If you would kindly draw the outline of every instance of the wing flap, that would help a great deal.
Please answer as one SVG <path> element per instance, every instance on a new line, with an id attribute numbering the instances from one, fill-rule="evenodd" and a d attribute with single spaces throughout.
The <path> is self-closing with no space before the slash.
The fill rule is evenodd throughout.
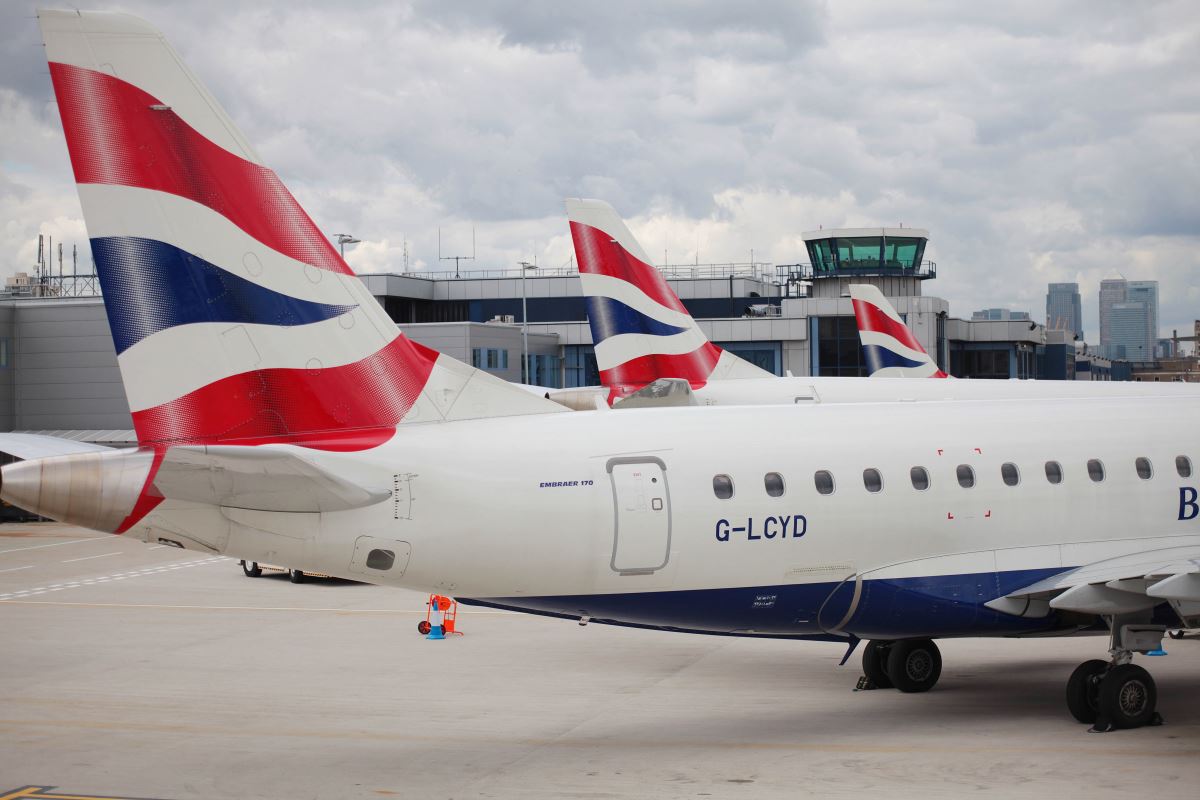
<path id="1" fill-rule="evenodd" d="M 1195 618 L 1200 600 L 1200 543 L 1128 554 L 1087 565 L 1044 579 L 988 603 L 995 610 L 1020 616 L 1043 616 L 1053 609 L 1101 615 L 1125 614 L 1145 610 L 1167 601 L 1183 619 Z"/>

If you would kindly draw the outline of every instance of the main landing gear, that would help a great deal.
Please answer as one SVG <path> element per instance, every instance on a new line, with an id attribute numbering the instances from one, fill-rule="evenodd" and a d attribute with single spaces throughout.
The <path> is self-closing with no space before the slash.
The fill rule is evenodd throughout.
<path id="1" fill-rule="evenodd" d="M 906 693 L 924 692 L 932 688 L 940 678 L 942 663 L 939 649 L 931 639 L 905 639 L 901 640 L 872 640 L 865 647 L 862 660 L 864 679 L 860 680 L 859 689 L 894 688 Z"/>
<path id="2" fill-rule="evenodd" d="M 1101 732 L 1162 724 L 1163 720 L 1156 710 L 1157 692 L 1154 680 L 1143 667 L 1130 663 L 1134 652 L 1162 655 L 1161 642 L 1164 627 L 1151 625 L 1113 625 L 1111 661 L 1088 660 L 1074 670 L 1067 683 L 1066 698 L 1069 711 L 1078 722 L 1092 725 L 1091 732 Z"/>

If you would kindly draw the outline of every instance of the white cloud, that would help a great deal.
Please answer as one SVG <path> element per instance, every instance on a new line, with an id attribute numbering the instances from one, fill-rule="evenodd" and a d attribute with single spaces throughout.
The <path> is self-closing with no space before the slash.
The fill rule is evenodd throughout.
<path id="1" fill-rule="evenodd" d="M 158 24 L 326 232 L 350 232 L 366 241 L 346 254 L 360 270 L 401 269 L 405 241 L 413 268 L 437 269 L 437 228 L 449 250 L 466 253 L 474 227 L 479 268 L 501 268 L 536 257 L 542 266 L 568 263 L 571 255 L 561 197 L 602 196 L 624 213 L 654 259 L 744 261 L 749 255 L 782 263 L 806 260 L 799 233 L 822 226 L 903 224 L 930 228 L 940 276 L 926 290 L 949 299 L 957 316 L 985 306 L 1011 306 L 1041 315 L 1046 281 L 1079 280 L 1093 338 L 1097 283 L 1110 274 L 1161 280 L 1162 328 L 1183 327 L 1200 314 L 1200 188 L 1200 21 L 1188 2 L 1125 3 L 1066 0 L 968 5 L 946 0 L 886 7 L 874 2 L 795 3 L 616 2 L 586 5 L 534 0 L 525 3 L 351 0 L 334 5 L 313 0 L 204 3 L 128 0 L 123 7 Z M 0 275 L 27 266 L 39 230 L 83 242 L 79 212 L 35 28 L 16 8 L 0 23 Z"/>

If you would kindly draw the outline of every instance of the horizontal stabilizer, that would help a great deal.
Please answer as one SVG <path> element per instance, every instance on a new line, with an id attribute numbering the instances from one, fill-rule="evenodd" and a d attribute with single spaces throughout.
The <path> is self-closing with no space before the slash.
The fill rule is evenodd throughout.
<path id="1" fill-rule="evenodd" d="M 107 451 L 111 449 L 105 446 L 47 435 L 19 433 L 0 433 L 0 452 L 24 460 L 71 454 Z"/>
<path id="2" fill-rule="evenodd" d="M 375 504 L 390 496 L 390 491 L 381 487 L 369 488 L 350 482 L 302 457 L 297 450 L 262 446 L 177 446 L 169 449 L 154 479 L 154 485 L 166 498 L 226 507 L 265 511 L 314 513 L 347 510 Z"/>
<path id="3" fill-rule="evenodd" d="M 614 408 L 678 407 L 698 405 L 688 380 L 673 378 L 660 378 L 614 404 Z"/>

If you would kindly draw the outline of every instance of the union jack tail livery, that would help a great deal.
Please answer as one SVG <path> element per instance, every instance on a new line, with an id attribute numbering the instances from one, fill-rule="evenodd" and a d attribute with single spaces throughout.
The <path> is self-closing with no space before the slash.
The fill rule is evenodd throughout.
<path id="1" fill-rule="evenodd" d="M 849 289 L 854 309 L 864 355 L 871 377 L 893 377 L 948 378 L 947 374 L 940 369 L 905 324 L 899 315 L 877 287 L 867 284 L 850 284 Z"/>
<path id="2" fill-rule="evenodd" d="M 139 19 L 122 14 L 43 11 L 39 13 L 53 84 L 137 436 L 143 445 L 290 442 L 337 451 L 369 448 L 393 436 L 397 423 L 554 410 L 559 407 L 429 350 L 403 336 L 301 207 L 156 29 Z"/>
<path id="3" fill-rule="evenodd" d="M 686 379 L 695 389 L 712 380 L 775 377 L 767 372 L 710 343 L 679 299 L 650 260 L 612 206 L 600 200 L 568 199 L 566 203 L 601 381 L 610 391 L 610 403 L 662 378 Z"/>

